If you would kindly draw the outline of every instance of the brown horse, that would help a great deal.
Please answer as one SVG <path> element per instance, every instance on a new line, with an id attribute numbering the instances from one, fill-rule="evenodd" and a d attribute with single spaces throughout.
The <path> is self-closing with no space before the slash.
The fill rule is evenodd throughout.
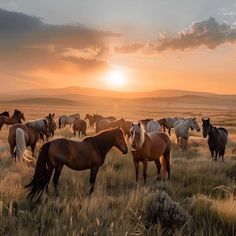
<path id="1" fill-rule="evenodd" d="M 121 127 L 123 129 L 125 136 L 126 134 L 129 138 L 130 136 L 130 131 L 132 124 L 133 123 L 122 118 L 118 120 L 112 122 L 105 119 L 100 121 L 100 123 L 102 123 L 100 129 L 101 127 L 101 131 L 102 130 L 113 128 Z M 103 121 L 103 123 L 101 122 Z"/>
<path id="2" fill-rule="evenodd" d="M 42 120 L 38 120 L 25 124 L 27 125 L 19 124 L 15 124 L 11 126 L 9 130 L 8 141 L 10 147 L 10 151 L 11 157 L 15 158 L 17 157 L 21 163 L 24 159 L 26 161 L 30 161 L 30 158 L 25 147 L 30 146 L 32 151 L 33 156 L 36 145 L 41 133 L 49 137 L 50 135 L 49 122 L 45 119 L 40 119 Z"/>
<path id="3" fill-rule="evenodd" d="M 146 133 L 142 125 L 138 122 L 133 124 L 131 130 L 132 141 L 131 145 L 134 165 L 135 167 L 136 181 L 138 181 L 139 171 L 139 162 L 143 162 L 143 173 L 144 183 L 146 183 L 147 172 L 148 162 L 150 161 L 154 161 L 156 165 L 157 169 L 157 175 L 161 175 L 161 168 L 164 166 L 168 174 L 168 178 L 170 181 L 170 161 L 171 143 L 169 137 L 164 133 L 155 132 L 151 133 Z M 163 157 L 161 160 L 161 155 Z"/>
<path id="4" fill-rule="evenodd" d="M 92 129 L 94 129 L 95 120 L 93 115 L 91 115 L 87 113 L 85 117 L 85 120 L 88 120 L 89 124 L 89 128 Z"/>
<path id="5" fill-rule="evenodd" d="M 58 193 L 57 188 L 58 182 L 62 169 L 64 165 L 74 170 L 80 171 L 83 170 L 90 169 L 90 194 L 93 192 L 98 171 L 105 161 L 106 155 L 113 146 L 119 149 L 123 154 L 127 154 L 128 148 L 124 138 L 123 129 L 117 128 L 102 132 L 98 134 L 93 137 L 89 137 L 80 142 L 64 139 L 56 139 L 46 143 L 42 146 L 37 162 L 35 172 L 32 180 L 29 184 L 25 186 L 29 191 L 28 198 L 32 200 L 32 199 L 36 197 L 40 198 L 44 190 L 48 185 L 52 174 L 54 169 L 55 169 L 53 180 L 56 193 Z"/>
<path id="6" fill-rule="evenodd" d="M 147 119 L 143 119 L 139 121 L 145 128 L 148 122 L 154 120 L 151 118 L 145 118 Z"/>
<path id="7" fill-rule="evenodd" d="M 55 118 L 55 113 L 49 113 L 49 115 L 44 118 L 48 121 L 49 124 L 50 136 L 51 137 L 53 138 L 54 136 L 54 134 L 57 128 L 57 125 L 54 118 Z M 42 132 L 40 135 L 40 137 L 44 143 L 44 136 L 45 136 Z M 49 137 L 46 136 L 46 139 L 47 141 Z"/>
<path id="8" fill-rule="evenodd" d="M 8 125 L 17 124 L 15 123 L 20 123 L 21 119 L 25 121 L 25 119 L 24 114 L 20 112 L 21 113 L 15 114 L 14 113 L 12 117 L 4 116 L 0 116 L 0 131 L 1 129 L 4 124 Z"/>
<path id="9" fill-rule="evenodd" d="M 5 112 L 0 113 L 0 116 L 5 116 L 10 117 L 10 115 L 8 111 L 3 111 Z"/>
<path id="10" fill-rule="evenodd" d="M 72 129 L 73 127 L 74 136 L 76 136 L 76 130 L 78 133 L 79 138 L 81 134 L 81 138 L 82 136 L 86 136 L 87 124 L 85 120 L 78 120 L 73 124 Z"/>
<path id="11" fill-rule="evenodd" d="M 94 114 L 93 117 L 94 115 L 94 119 L 96 131 L 97 134 L 100 130 L 99 129 L 99 122 L 104 119 L 111 121 L 111 122 L 116 120 L 116 117 L 112 116 L 103 117 L 102 115 Z"/>

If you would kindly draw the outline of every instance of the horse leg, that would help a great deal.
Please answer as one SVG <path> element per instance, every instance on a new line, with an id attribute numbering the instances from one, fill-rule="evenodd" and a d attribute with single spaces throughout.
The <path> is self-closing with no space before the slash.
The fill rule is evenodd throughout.
<path id="1" fill-rule="evenodd" d="M 169 137 L 171 134 L 171 128 L 169 128 L 168 131 Z"/>
<path id="2" fill-rule="evenodd" d="M 98 172 L 99 168 L 99 166 L 94 166 L 96 167 L 92 167 L 90 173 L 90 194 L 89 192 L 90 196 L 94 190 L 95 183 L 96 179 L 96 176 Z"/>
<path id="3" fill-rule="evenodd" d="M 58 185 L 59 177 L 60 177 L 63 166 L 64 165 L 58 165 L 57 167 L 56 165 L 55 172 L 53 178 L 54 188 L 56 196 L 60 195 L 59 194 L 58 191 Z"/>
<path id="4" fill-rule="evenodd" d="M 133 158 L 133 161 L 135 169 L 136 181 L 137 182 L 138 182 L 139 174 L 139 162 L 137 161 Z"/>
<path id="5" fill-rule="evenodd" d="M 74 129 L 74 137 L 76 137 L 76 131 Z"/>
<path id="6" fill-rule="evenodd" d="M 218 153 L 219 152 L 217 148 L 215 151 L 215 161 L 217 161 Z"/>
<path id="7" fill-rule="evenodd" d="M 157 181 L 159 176 L 160 178 L 161 168 L 161 164 L 159 158 L 157 159 L 159 160 L 155 160 L 155 162 L 157 170 Z"/>
<path id="8" fill-rule="evenodd" d="M 34 153 L 36 145 L 36 142 L 34 142 L 31 146 L 32 155 L 34 158 Z"/>
<path id="9" fill-rule="evenodd" d="M 167 150 L 163 155 L 165 160 L 166 166 L 166 170 L 168 174 L 168 179 L 170 182 L 170 150 Z"/>
<path id="10" fill-rule="evenodd" d="M 149 161 L 145 160 L 143 162 L 143 172 L 144 184 L 146 184 L 147 172 L 148 162 Z"/>
<path id="11" fill-rule="evenodd" d="M 51 179 L 51 176 L 53 172 L 54 168 L 52 164 L 51 163 L 47 163 L 47 168 L 48 166 L 47 171 L 47 177 L 48 181 L 46 182 L 48 182 L 46 186 L 45 185 L 45 190 L 47 194 L 49 191 L 48 187 L 50 179 Z"/>
<path id="12" fill-rule="evenodd" d="M 214 157 L 214 150 L 212 149 L 210 149 L 211 155 L 213 159 Z"/>
<path id="13" fill-rule="evenodd" d="M 13 157 L 16 161 L 16 153 L 14 151 L 16 144 L 14 143 L 15 144 L 11 144 L 10 147 L 10 153 L 12 159 Z"/>
<path id="14" fill-rule="evenodd" d="M 222 163 L 224 161 L 225 147 L 221 149 L 220 152 L 219 156 L 223 157 L 222 158 Z"/>

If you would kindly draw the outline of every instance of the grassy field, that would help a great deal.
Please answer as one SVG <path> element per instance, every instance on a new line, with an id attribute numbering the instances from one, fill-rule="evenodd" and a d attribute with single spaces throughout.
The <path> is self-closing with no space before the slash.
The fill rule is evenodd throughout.
<path id="1" fill-rule="evenodd" d="M 138 184 L 135 183 L 135 176 L 131 153 L 124 156 L 115 149 L 110 152 L 97 177 L 95 192 L 89 198 L 89 171 L 76 172 L 64 167 L 60 181 L 60 196 L 56 197 L 51 186 L 48 195 L 44 194 L 41 204 L 31 206 L 26 199 L 26 193 L 23 187 L 32 177 L 35 168 L 16 163 L 9 159 L 9 149 L 7 141 L 8 128 L 4 127 L 0 133 L 0 235 L 191 235 L 236 235 L 236 209 L 235 190 L 236 168 L 236 112 L 225 108 L 210 107 L 196 108 L 179 106 L 159 106 L 143 104 L 132 104 L 124 106 L 125 102 L 104 107 L 103 104 L 91 105 L 80 107 L 72 106 L 22 105 L 16 106 L 23 111 L 27 120 L 43 117 L 49 112 L 55 112 L 57 117 L 62 114 L 81 112 L 83 118 L 86 112 L 90 113 L 94 111 L 106 115 L 114 115 L 132 120 L 136 120 L 145 117 L 161 118 L 168 116 L 182 116 L 186 117 L 197 116 L 200 125 L 202 116 L 210 116 L 213 124 L 226 127 L 229 131 L 229 141 L 224 163 L 211 161 L 207 145 L 207 140 L 202 138 L 201 133 L 193 132 L 190 138 L 189 150 L 184 157 L 176 143 L 174 135 L 170 136 L 172 141 L 171 182 L 156 181 L 156 169 L 154 163 L 149 163 L 147 184 L 143 185 L 142 173 Z M 56 138 L 64 136 L 68 138 L 73 138 L 71 128 L 56 131 Z M 0 110 L 13 110 L 15 105 L 1 104 Z M 37 152 L 42 144 L 38 143 Z M 90 129 L 89 136 L 94 133 Z"/>

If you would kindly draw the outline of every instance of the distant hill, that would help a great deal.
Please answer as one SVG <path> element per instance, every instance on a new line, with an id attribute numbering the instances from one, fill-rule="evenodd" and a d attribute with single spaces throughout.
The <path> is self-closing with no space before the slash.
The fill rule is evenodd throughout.
<path id="1" fill-rule="evenodd" d="M 120 98 L 132 99 L 136 98 L 159 97 L 176 97 L 190 95 L 209 97 L 220 96 L 219 94 L 204 92 L 189 91 L 181 90 L 172 90 L 166 89 L 158 90 L 143 92 L 122 92 L 107 90 L 92 88 L 85 88 L 77 86 L 72 87 L 60 88 L 50 89 L 30 90 L 18 91 L 14 93 L 5 94 L 0 96 L 0 99 L 10 99 L 8 98 L 15 99 L 22 99 L 34 97 L 59 97 L 65 99 L 71 99 L 74 97 L 79 98 L 79 96 L 107 97 Z"/>

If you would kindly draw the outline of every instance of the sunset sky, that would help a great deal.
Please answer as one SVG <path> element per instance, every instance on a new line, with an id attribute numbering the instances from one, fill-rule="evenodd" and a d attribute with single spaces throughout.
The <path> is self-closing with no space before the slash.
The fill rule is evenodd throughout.
<path id="1" fill-rule="evenodd" d="M 42 0 L 38 1 L 26 0 L 11 1 L 7 0 L 0 0 L 0 72 L 1 90 L 8 91 L 28 89 L 75 86 L 99 88 L 122 91 L 144 91 L 160 89 L 178 89 L 232 94 L 236 94 L 236 0 L 200 0 L 196 1 L 184 0 L 121 0 L 117 1 L 109 0 L 70 0 L 66 1 L 56 0 Z"/>

